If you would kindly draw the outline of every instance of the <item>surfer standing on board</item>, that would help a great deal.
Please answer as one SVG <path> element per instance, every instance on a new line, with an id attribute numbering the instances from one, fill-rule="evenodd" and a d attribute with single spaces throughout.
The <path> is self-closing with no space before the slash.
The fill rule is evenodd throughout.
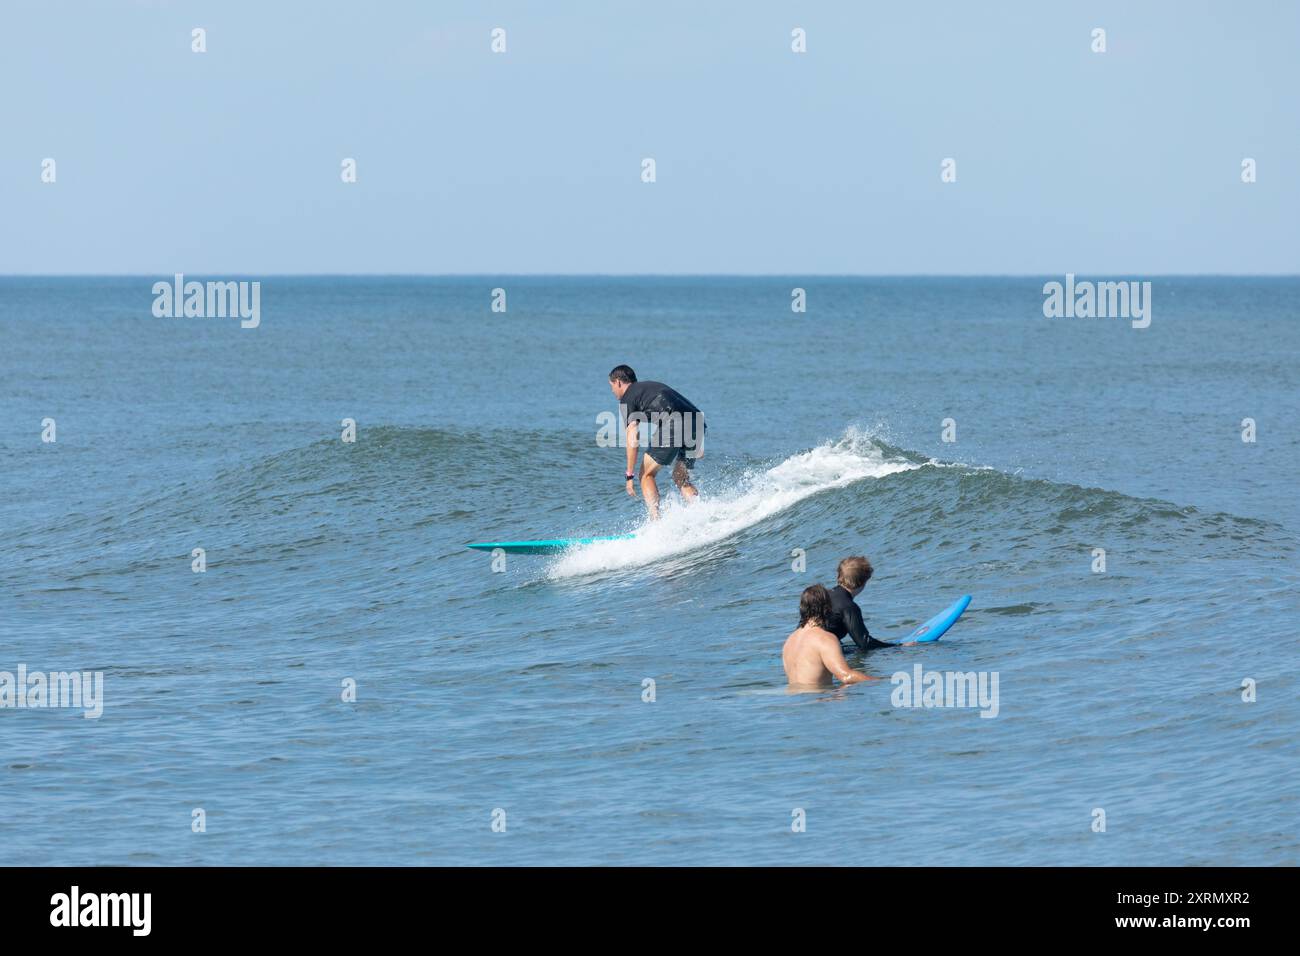
<path id="1" fill-rule="evenodd" d="M 826 629 L 826 624 L 833 612 L 830 594 L 823 585 L 812 585 L 801 592 L 799 626 L 786 640 L 782 653 L 783 667 L 791 687 L 822 687 L 831 683 L 832 678 L 837 679 L 844 685 L 878 679 L 849 667 L 841 649 L 839 638 Z"/>
<path id="2" fill-rule="evenodd" d="M 618 365 L 609 374 L 610 389 L 619 401 L 621 416 L 626 422 L 626 489 L 629 496 L 636 497 L 636 460 L 642 424 L 653 425 L 653 435 L 648 438 L 639 476 L 641 488 L 651 520 L 657 520 L 659 497 L 656 475 L 660 467 L 673 464 L 672 477 L 682 496 L 688 503 L 698 498 L 698 492 L 689 479 L 696 460 L 703 455 L 702 444 L 706 426 L 702 412 L 681 394 L 663 383 L 651 381 L 639 382 L 633 369 L 626 365 Z"/>

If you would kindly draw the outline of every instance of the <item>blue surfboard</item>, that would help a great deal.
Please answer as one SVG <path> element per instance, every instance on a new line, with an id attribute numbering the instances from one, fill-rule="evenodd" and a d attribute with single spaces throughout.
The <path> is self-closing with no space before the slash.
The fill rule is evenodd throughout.
<path id="1" fill-rule="evenodd" d="M 971 595 L 965 595 L 959 599 L 946 609 L 919 626 L 903 642 L 933 642 L 938 640 L 957 620 L 966 609 L 971 600 Z"/>
<path id="2" fill-rule="evenodd" d="M 519 554 L 550 554 L 559 553 L 574 547 L 605 541 L 627 540 L 633 538 L 633 533 L 613 536 L 582 538 L 507 542 L 473 543 L 467 544 L 468 548 L 486 551 L 492 551 L 499 549 L 506 553 Z"/>

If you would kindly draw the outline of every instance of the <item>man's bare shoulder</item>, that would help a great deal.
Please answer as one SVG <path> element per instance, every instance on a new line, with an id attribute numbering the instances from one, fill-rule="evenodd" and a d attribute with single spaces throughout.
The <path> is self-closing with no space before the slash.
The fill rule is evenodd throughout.
<path id="1" fill-rule="evenodd" d="M 796 629 L 787 637 L 786 644 L 794 642 L 801 644 L 822 644 L 829 640 L 839 647 L 839 638 L 822 628 L 814 626 L 805 626 Z"/>
<path id="2" fill-rule="evenodd" d="M 839 640 L 835 635 L 821 627 L 809 627 L 808 631 L 811 638 L 819 643 L 832 642 L 838 647 L 839 645 Z"/>

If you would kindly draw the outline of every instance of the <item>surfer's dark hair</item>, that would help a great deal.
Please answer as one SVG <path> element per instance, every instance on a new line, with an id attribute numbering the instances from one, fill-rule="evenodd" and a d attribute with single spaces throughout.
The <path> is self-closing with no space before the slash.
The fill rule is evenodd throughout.
<path id="1" fill-rule="evenodd" d="M 851 556 L 840 560 L 837 570 L 837 582 L 847 590 L 852 591 L 864 585 L 869 581 L 873 574 L 874 570 L 869 560 L 863 556 Z"/>
<path id="2" fill-rule="evenodd" d="M 815 584 L 805 589 L 802 593 L 800 603 L 800 628 L 814 621 L 824 626 L 828 623 L 832 610 L 830 594 L 825 587 L 819 584 Z"/>
<path id="3" fill-rule="evenodd" d="M 609 380 L 629 384 L 637 382 L 636 374 L 630 366 L 626 365 L 617 365 L 609 374 Z"/>

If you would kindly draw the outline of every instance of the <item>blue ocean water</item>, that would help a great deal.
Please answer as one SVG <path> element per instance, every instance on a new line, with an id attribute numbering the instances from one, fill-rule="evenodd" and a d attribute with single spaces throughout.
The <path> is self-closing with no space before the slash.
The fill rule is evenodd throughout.
<path id="1" fill-rule="evenodd" d="M 4 464 L 0 558 L 0 671 L 103 671 L 103 716 L 87 720 L 78 709 L 0 708 L 0 840 L 6 864 L 1295 864 L 1298 860 L 1297 548 L 1300 393 L 1298 278 L 1155 278 L 1151 322 L 1043 317 L 1043 282 L 1036 278 L 262 278 L 260 327 L 230 319 L 154 318 L 152 278 L 0 278 L 0 443 Z M 699 506 L 682 509 L 665 490 L 665 521 L 645 529 L 643 506 L 623 494 L 623 450 L 598 446 L 598 414 L 615 410 L 605 374 L 619 362 L 681 390 L 709 416 Z M 779 653 L 807 583 L 832 583 L 838 558 L 863 552 L 878 569 L 859 602 L 875 636 L 894 640 L 965 592 L 972 607 L 941 643 L 849 657 L 883 682 L 796 696 L 785 692 Z M 894 707 L 889 676 L 919 664 L 928 671 L 998 674 L 998 709 Z M 637 540 L 494 563 L 466 542 L 640 531 Z M 791 312 L 791 288 L 807 289 L 808 312 Z M 506 313 L 489 308 L 496 287 L 507 291 Z M 344 418 L 356 420 L 356 442 L 341 441 Z M 206 572 L 192 571 L 193 548 L 205 549 Z"/>

